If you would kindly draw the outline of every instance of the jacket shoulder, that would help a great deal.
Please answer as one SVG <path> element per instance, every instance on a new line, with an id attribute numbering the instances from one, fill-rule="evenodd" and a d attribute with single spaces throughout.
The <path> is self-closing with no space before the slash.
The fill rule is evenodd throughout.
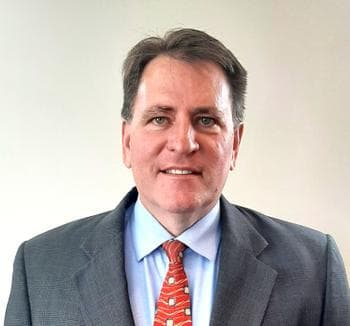
<path id="1" fill-rule="evenodd" d="M 278 244 L 281 246 L 288 243 L 293 246 L 298 246 L 315 247 L 319 248 L 321 245 L 322 249 L 327 243 L 327 235 L 319 231 L 309 227 L 286 221 L 279 218 L 269 216 L 255 210 L 237 205 L 233 205 L 256 230 L 271 244 Z"/>
<path id="2" fill-rule="evenodd" d="M 26 247 L 38 247 L 53 248 L 61 246 L 65 246 L 74 245 L 74 243 L 80 243 L 86 237 L 90 235 L 93 231 L 101 222 L 111 211 L 107 211 L 102 213 L 78 219 L 59 226 L 44 232 L 30 239 L 25 242 Z"/>
<path id="3" fill-rule="evenodd" d="M 122 200 L 114 210 L 108 211 L 95 215 L 76 220 L 45 232 L 25 242 L 22 246 L 22 254 L 25 264 L 28 273 L 36 274 L 36 278 L 49 275 L 55 275 L 64 278 L 73 272 L 79 267 L 83 266 L 94 253 L 111 244 L 114 239 L 122 237 L 124 226 L 124 216 L 127 208 L 134 202 L 137 195 L 136 190 L 132 189 Z"/>
<path id="4" fill-rule="evenodd" d="M 79 266 L 83 266 L 87 262 L 87 257 L 82 249 L 82 245 L 86 239 L 92 236 L 96 230 L 97 231 L 112 212 L 105 212 L 100 214 L 84 218 L 67 223 L 38 235 L 31 239 L 24 242 L 22 246 L 22 253 L 28 276 L 30 276 L 34 279 L 44 281 L 49 277 L 63 280 L 70 276 Z"/>

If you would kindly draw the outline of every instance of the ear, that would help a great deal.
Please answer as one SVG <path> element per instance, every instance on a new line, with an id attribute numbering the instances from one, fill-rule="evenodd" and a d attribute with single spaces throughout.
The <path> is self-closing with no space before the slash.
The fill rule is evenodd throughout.
<path id="1" fill-rule="evenodd" d="M 123 121 L 122 126 L 122 144 L 123 160 L 124 164 L 127 168 L 131 168 L 131 156 L 130 141 L 131 125 L 127 121 Z"/>
<path id="2" fill-rule="evenodd" d="M 232 155 L 230 167 L 230 170 L 233 170 L 235 166 L 235 163 L 237 158 L 241 140 L 242 138 L 244 127 L 243 123 L 242 123 L 238 126 L 234 128 L 233 141 Z"/>

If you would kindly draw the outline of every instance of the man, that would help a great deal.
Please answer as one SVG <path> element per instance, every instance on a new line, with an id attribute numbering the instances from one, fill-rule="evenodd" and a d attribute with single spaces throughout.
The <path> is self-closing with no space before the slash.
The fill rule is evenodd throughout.
<path id="1" fill-rule="evenodd" d="M 244 96 L 246 85 L 246 72 L 231 52 L 217 40 L 203 32 L 190 29 L 180 29 L 166 34 L 164 38 L 148 38 L 138 43 L 130 52 L 124 64 L 124 92 L 122 144 L 124 164 L 132 170 L 136 186 L 113 211 L 76 221 L 50 231 L 22 244 L 16 256 L 12 289 L 7 309 L 5 325 L 168 325 L 194 325 L 198 326 L 247 325 L 350 325 L 349 290 L 343 264 L 335 243 L 331 237 L 310 229 L 265 216 L 249 209 L 230 204 L 221 194 L 229 171 L 234 168 L 243 131 Z M 181 246 L 175 256 L 170 255 Z"/>

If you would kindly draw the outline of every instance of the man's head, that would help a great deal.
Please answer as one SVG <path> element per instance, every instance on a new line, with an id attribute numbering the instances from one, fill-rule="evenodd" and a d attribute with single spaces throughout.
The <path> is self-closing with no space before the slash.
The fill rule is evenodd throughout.
<path id="1" fill-rule="evenodd" d="M 124 63 L 123 70 L 123 78 L 124 100 L 122 111 L 122 118 L 127 121 L 132 118 L 133 112 L 133 106 L 138 87 L 144 70 L 148 63 L 158 56 L 164 55 L 188 62 L 203 61 L 209 61 L 218 65 L 223 69 L 230 87 L 232 103 L 232 115 L 235 126 L 243 121 L 244 115 L 244 99 L 247 81 L 247 74 L 245 70 L 230 50 L 225 47 L 221 42 L 204 32 L 193 29 L 178 29 L 167 32 L 163 38 L 159 37 L 150 37 L 141 41 L 134 46 L 129 53 Z"/>
<path id="2" fill-rule="evenodd" d="M 245 83 L 245 72 L 241 66 L 231 65 L 231 79 L 221 65 L 206 57 L 201 58 L 201 48 L 206 47 L 213 57 L 215 52 L 210 52 L 208 45 L 203 46 L 204 38 L 219 45 L 223 54 L 223 45 L 202 32 L 190 30 L 175 31 L 182 37 L 168 34 L 167 38 L 172 40 L 172 52 L 160 51 L 155 56 L 155 51 L 143 47 L 142 43 L 164 42 L 157 39 L 148 39 L 139 43 L 129 54 L 125 67 L 125 83 L 127 104 L 124 103 L 123 142 L 123 157 L 125 165 L 132 170 L 141 201 L 148 210 L 173 234 L 178 234 L 204 216 L 217 202 L 226 181 L 229 170 L 233 169 L 237 155 L 243 128 L 241 123 L 243 112 L 235 114 L 234 105 L 243 111 L 243 98 Z M 185 52 L 176 52 L 180 42 L 187 47 Z M 140 54 L 148 60 L 137 59 Z M 234 58 L 230 51 L 226 50 L 230 58 Z M 136 66 L 130 65 L 130 60 L 136 62 Z M 232 87 L 234 80 L 238 90 Z M 235 76 L 237 69 L 239 77 Z"/>

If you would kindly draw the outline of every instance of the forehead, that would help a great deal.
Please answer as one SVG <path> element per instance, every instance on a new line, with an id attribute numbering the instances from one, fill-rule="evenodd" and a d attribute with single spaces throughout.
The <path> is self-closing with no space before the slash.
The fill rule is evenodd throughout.
<path id="1" fill-rule="evenodd" d="M 191 79 L 195 79 L 199 77 L 203 80 L 203 83 L 209 82 L 209 83 L 226 81 L 225 73 L 221 67 L 213 62 L 206 60 L 199 60 L 188 61 L 176 58 L 166 55 L 159 55 L 147 64 L 142 74 L 140 82 L 147 80 L 156 80 L 160 77 L 179 77 L 179 74 L 184 79 L 188 80 Z"/>
<path id="2" fill-rule="evenodd" d="M 137 92 L 135 104 L 140 100 L 147 101 L 167 101 L 171 103 L 158 103 L 156 104 L 172 105 L 172 102 L 177 105 L 198 106 L 196 105 L 210 106 L 220 104 L 224 99 L 230 101 L 230 88 L 227 79 L 223 70 L 220 66 L 210 61 L 198 60 L 192 62 L 176 59 L 172 57 L 162 55 L 157 57 L 148 63 L 143 72 Z"/>

